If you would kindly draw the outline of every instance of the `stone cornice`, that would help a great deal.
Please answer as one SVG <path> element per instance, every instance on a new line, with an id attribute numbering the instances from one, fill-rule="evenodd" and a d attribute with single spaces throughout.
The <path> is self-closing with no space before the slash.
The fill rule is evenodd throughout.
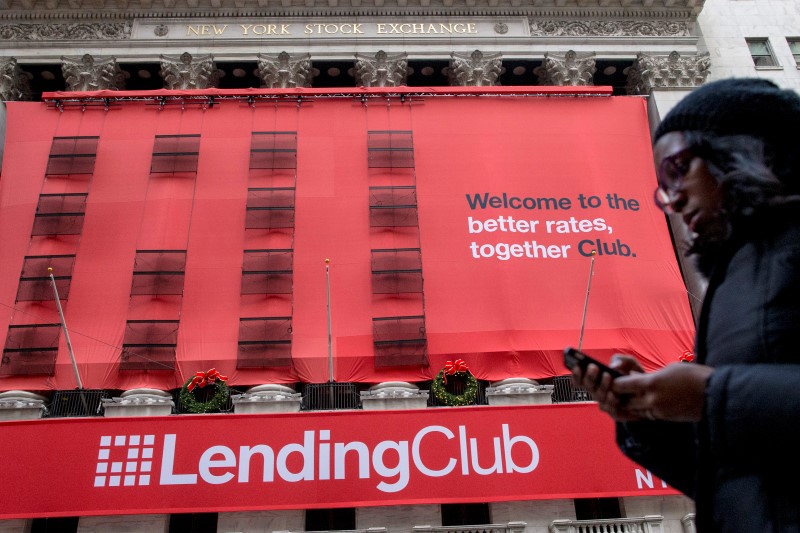
<path id="1" fill-rule="evenodd" d="M 303 0 L 303 7 L 287 6 L 287 4 L 298 4 L 297 0 L 0 0 L 0 20 L 25 21 L 78 20 L 104 20 L 144 18 L 275 17 L 341 18 L 362 17 L 460 17 L 492 16 L 497 17 L 561 17 L 574 19 L 595 18 L 609 18 L 694 19 L 702 9 L 705 0 Z"/>

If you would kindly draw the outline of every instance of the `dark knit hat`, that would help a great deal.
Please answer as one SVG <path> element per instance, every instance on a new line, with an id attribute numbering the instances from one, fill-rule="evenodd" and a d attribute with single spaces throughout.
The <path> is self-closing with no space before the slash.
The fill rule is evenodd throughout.
<path id="1" fill-rule="evenodd" d="M 796 138 L 790 141 L 790 132 L 800 126 L 800 96 L 793 91 L 781 89 L 769 80 L 755 78 L 734 78 L 708 83 L 693 91 L 682 100 L 668 113 L 655 132 L 654 141 L 670 131 L 700 131 L 721 136 L 734 135 L 750 135 L 761 139 L 774 150 L 779 151 L 783 149 L 797 150 Z"/>

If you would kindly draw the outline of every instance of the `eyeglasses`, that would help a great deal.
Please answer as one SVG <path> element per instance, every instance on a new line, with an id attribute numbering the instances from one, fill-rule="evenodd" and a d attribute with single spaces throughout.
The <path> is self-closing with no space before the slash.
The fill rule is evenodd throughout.
<path id="1" fill-rule="evenodd" d="M 674 206 L 675 198 L 677 192 L 680 187 L 694 157 L 691 148 L 684 148 L 676 153 L 663 159 L 662 160 L 657 172 L 657 177 L 659 185 L 654 192 L 654 200 L 657 206 L 669 215 L 675 212 Z"/>

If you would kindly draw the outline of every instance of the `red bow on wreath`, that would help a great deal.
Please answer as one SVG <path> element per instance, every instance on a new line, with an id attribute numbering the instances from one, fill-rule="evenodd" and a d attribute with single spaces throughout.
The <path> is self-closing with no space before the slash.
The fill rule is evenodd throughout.
<path id="1" fill-rule="evenodd" d="M 681 356 L 679 357 L 679 361 L 682 362 L 693 362 L 695 358 L 695 357 L 694 353 L 688 350 L 685 350 Z"/>
<path id="2" fill-rule="evenodd" d="M 454 375 L 460 373 L 466 372 L 468 369 L 467 365 L 464 360 L 458 359 L 454 361 L 447 361 L 444 366 L 443 371 L 443 383 L 446 384 L 448 375 Z"/>
<path id="3" fill-rule="evenodd" d="M 216 380 L 223 381 L 227 381 L 227 377 L 220 374 L 214 367 L 206 372 L 196 372 L 195 376 L 187 386 L 187 389 L 190 393 L 196 387 L 204 388 L 208 384 L 213 384 Z"/>

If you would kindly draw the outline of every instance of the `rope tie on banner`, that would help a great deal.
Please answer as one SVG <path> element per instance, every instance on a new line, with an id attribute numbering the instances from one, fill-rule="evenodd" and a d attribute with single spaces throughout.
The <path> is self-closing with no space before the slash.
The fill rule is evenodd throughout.
<path id="1" fill-rule="evenodd" d="M 196 387 L 204 388 L 207 385 L 214 384 L 217 380 L 222 381 L 227 381 L 227 376 L 222 375 L 214 368 L 213 368 L 205 372 L 196 372 L 195 376 L 187 386 L 187 389 L 190 393 Z"/>
<path id="2" fill-rule="evenodd" d="M 447 361 L 443 368 L 443 383 L 447 385 L 447 377 L 448 375 L 452 376 L 461 373 L 465 373 L 468 369 L 466 362 L 462 359 L 457 359 L 454 361 Z"/>

